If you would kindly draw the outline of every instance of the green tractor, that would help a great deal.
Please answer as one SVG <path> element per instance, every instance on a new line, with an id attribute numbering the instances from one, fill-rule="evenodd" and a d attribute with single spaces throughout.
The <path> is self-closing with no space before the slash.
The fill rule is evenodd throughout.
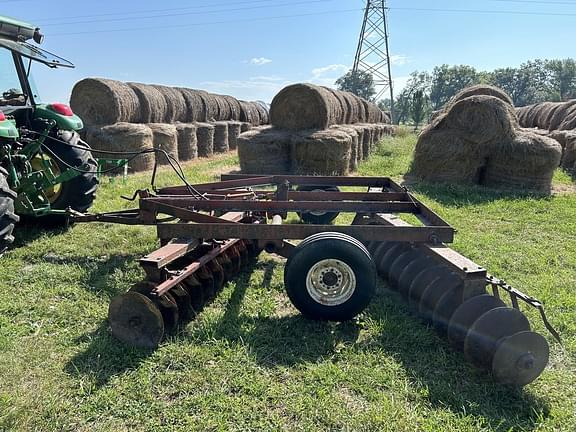
<path id="1" fill-rule="evenodd" d="M 98 185 L 97 166 L 88 146 L 80 137 L 78 132 L 83 128 L 83 121 L 66 105 L 58 103 L 47 104 L 41 103 L 30 74 L 32 63 L 38 62 L 52 68 L 63 67 L 73 68 L 73 64 L 38 47 L 44 37 L 35 26 L 6 17 L 0 16 L 0 242 L 0 255 L 14 241 L 13 232 L 14 226 L 22 217 L 44 225 L 65 222 L 67 209 L 85 212 L 93 203 Z"/>

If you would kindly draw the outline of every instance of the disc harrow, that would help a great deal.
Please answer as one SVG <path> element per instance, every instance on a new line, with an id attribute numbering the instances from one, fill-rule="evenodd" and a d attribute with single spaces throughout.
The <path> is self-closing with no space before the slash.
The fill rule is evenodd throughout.
<path id="1" fill-rule="evenodd" d="M 130 345 L 155 348 L 165 336 L 196 317 L 262 250 L 285 257 L 284 281 L 288 297 L 300 312 L 311 319 L 343 321 L 353 318 L 366 308 L 376 293 L 376 277 L 380 276 L 407 301 L 412 311 L 440 334 L 471 363 L 490 372 L 498 382 L 523 386 L 534 381 L 548 364 L 549 348 L 546 338 L 534 331 L 518 305 L 522 303 L 539 310 L 545 326 L 559 342 L 559 337 L 548 321 L 541 303 L 488 274 L 485 269 L 445 245 L 453 241 L 454 229 L 402 187 L 386 177 L 328 177 L 227 175 L 220 182 L 164 188 L 155 192 L 137 191 L 138 209 L 92 215 L 70 212 L 75 222 L 103 222 L 127 224 L 156 225 L 161 247 L 139 260 L 147 277 L 111 301 L 108 317 L 113 336 Z M 354 213 L 351 225 L 327 225 L 341 213 Z M 399 217 L 405 212 L 419 218 L 423 226 L 412 226 Z M 290 213 L 297 215 L 304 223 L 283 223 Z M 506 303 L 501 293 L 505 293 L 510 301 Z M 288 240 L 304 240 L 296 245 Z"/>

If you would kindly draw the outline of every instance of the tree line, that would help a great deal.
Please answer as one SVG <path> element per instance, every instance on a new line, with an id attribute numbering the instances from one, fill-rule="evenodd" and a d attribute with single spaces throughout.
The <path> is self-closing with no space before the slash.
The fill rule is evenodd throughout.
<path id="1" fill-rule="evenodd" d="M 570 58 L 560 60 L 534 60 L 526 62 L 516 68 L 510 67 L 497 69 L 493 71 L 478 71 L 473 67 L 465 65 L 443 65 L 435 67 L 431 72 L 414 71 L 410 75 L 407 85 L 395 98 L 394 108 L 396 123 L 411 123 L 418 127 L 432 112 L 440 109 L 460 90 L 475 84 L 489 84 L 499 87 L 508 93 L 517 107 L 545 101 L 563 101 L 576 98 L 576 60 Z M 338 88 L 350 91 L 361 96 L 371 98 L 376 93 L 370 75 L 361 71 L 359 78 L 350 71 L 336 82 Z M 390 99 L 378 101 L 380 109 L 390 110 Z"/>

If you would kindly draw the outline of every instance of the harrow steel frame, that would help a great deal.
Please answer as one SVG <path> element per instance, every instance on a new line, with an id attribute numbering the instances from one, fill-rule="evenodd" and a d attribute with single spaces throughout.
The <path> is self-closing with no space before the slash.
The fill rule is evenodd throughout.
<path id="1" fill-rule="evenodd" d="M 346 235 L 364 244 L 380 275 L 418 307 L 419 313 L 441 332 L 456 335 L 454 343 L 467 354 L 478 350 L 486 359 L 468 358 L 474 363 L 488 369 L 502 382 L 523 385 L 537 378 L 548 360 L 548 344 L 539 334 L 533 333 L 523 314 L 518 319 L 519 301 L 539 310 L 545 326 L 559 342 L 559 336 L 548 321 L 541 303 L 488 274 L 487 270 L 445 245 L 454 239 L 454 228 L 400 185 L 387 177 L 250 176 L 225 174 L 219 182 L 162 188 L 154 193 L 139 191 L 131 198 L 140 204 L 135 209 L 91 215 L 70 212 L 75 222 L 100 222 L 156 226 L 161 247 L 141 259 L 140 263 L 146 274 L 146 282 L 111 305 L 109 319 L 118 322 L 116 335 L 128 343 L 154 347 L 164 334 L 164 326 L 178 321 L 178 306 L 188 316 L 193 316 L 199 307 L 191 308 L 191 299 L 201 286 L 200 279 L 211 279 L 206 297 L 212 297 L 230 274 L 237 272 L 248 251 L 254 256 L 262 250 L 289 258 L 299 248 L 289 240 L 304 240 L 321 233 L 340 233 L 333 236 Z M 466 314 L 498 313 L 517 326 L 513 335 L 491 327 L 478 318 L 470 327 L 485 325 L 480 338 L 467 337 L 465 348 L 462 330 L 449 319 L 460 306 Z M 290 212 L 319 214 L 354 213 L 351 225 L 293 223 L 288 217 Z M 500 299 L 499 290 L 509 293 L 512 308 L 507 308 Z M 137 320 L 125 317 L 132 312 L 128 304 L 135 301 Z M 412 225 L 401 218 L 408 213 L 418 225 Z M 482 304 L 490 287 L 494 296 Z M 491 343 L 483 341 L 493 336 Z M 146 332 L 155 336 L 148 338 Z"/>

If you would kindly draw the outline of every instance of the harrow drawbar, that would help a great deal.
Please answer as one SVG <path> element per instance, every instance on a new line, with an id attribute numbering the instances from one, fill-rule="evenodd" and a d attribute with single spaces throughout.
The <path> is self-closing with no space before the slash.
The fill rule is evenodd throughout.
<path id="1" fill-rule="evenodd" d="M 180 324 L 192 320 L 219 292 L 227 281 L 231 280 L 263 250 L 287 257 L 284 273 L 286 292 L 294 306 L 304 315 L 312 319 L 341 321 L 353 318 L 366 308 L 376 293 L 376 277 L 380 276 L 407 301 L 413 311 L 442 335 L 474 365 L 489 371 L 498 382 L 524 386 L 538 378 L 548 363 L 549 347 L 547 339 L 533 330 L 519 304 L 538 309 L 545 326 L 559 342 L 559 336 L 548 321 L 541 303 L 488 274 L 485 269 L 445 245 L 453 240 L 454 229 L 405 189 L 388 178 L 352 177 L 256 176 L 228 175 L 221 182 L 161 189 L 155 194 L 140 190 L 137 209 L 94 215 L 72 215 L 76 221 L 156 225 L 161 247 L 140 260 L 146 278 L 112 300 L 108 317 L 112 332 L 117 338 L 131 345 L 153 348 Z M 355 217 L 350 225 L 331 224 L 340 213 L 352 213 Z M 417 217 L 421 226 L 413 226 L 400 217 L 407 213 Z M 284 223 L 291 212 L 297 213 L 304 224 Z M 288 240 L 302 240 L 297 245 Z"/>

